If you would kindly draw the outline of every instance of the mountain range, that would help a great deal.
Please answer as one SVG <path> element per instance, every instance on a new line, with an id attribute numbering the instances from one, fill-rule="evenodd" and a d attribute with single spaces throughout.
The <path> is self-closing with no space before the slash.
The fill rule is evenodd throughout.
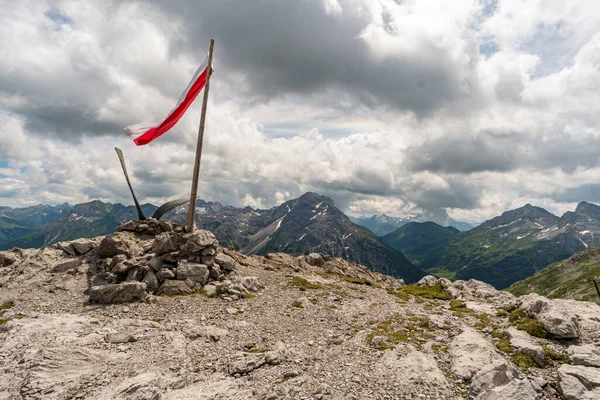
<path id="1" fill-rule="evenodd" d="M 417 222 L 383 215 L 362 219 L 373 221 L 372 230 L 385 225 L 402 224 L 398 228 L 380 238 L 366 227 L 354 222 L 338 209 L 330 198 L 313 193 L 308 193 L 267 210 L 224 206 L 218 202 L 197 201 L 195 225 L 213 231 L 223 246 L 230 246 L 244 253 L 262 255 L 278 252 L 300 255 L 317 252 L 345 258 L 378 271 L 413 282 L 423 276 L 425 272 L 453 279 L 479 279 L 502 289 L 533 275 L 548 265 L 564 259 L 579 251 L 600 246 L 600 206 L 581 201 L 575 210 L 558 217 L 543 209 L 529 204 L 501 215 L 465 232 L 452 227 L 443 227 L 432 222 Z M 71 207 L 67 204 L 56 206 L 37 206 L 19 209 L 0 207 L 0 249 L 15 247 L 40 247 L 81 237 L 93 237 L 114 232 L 118 223 L 137 218 L 135 207 L 93 201 Z M 187 206 L 183 205 L 167 213 L 164 218 L 184 225 L 187 218 Z M 157 208 L 153 204 L 145 204 L 141 207 L 148 216 Z"/>
<path id="2" fill-rule="evenodd" d="M 429 254 L 419 265 L 428 272 L 449 278 L 464 279 L 476 278 L 491 284 L 500 289 L 504 288 L 535 273 L 550 264 L 568 257 L 576 252 L 600 245 L 600 206 L 581 201 L 574 212 L 567 212 L 560 218 L 541 208 L 528 204 L 520 208 L 505 212 L 500 216 L 487 221 L 472 230 L 459 234 L 438 250 Z"/>
<path id="3" fill-rule="evenodd" d="M 400 252 L 384 244 L 382 240 L 366 228 L 354 223 L 336 207 L 330 198 L 313 193 L 307 193 L 300 197 L 268 210 L 224 206 L 217 202 L 198 201 L 196 209 L 196 226 L 212 231 L 222 244 L 248 254 L 264 255 L 275 252 L 283 252 L 294 255 L 300 255 L 317 252 L 343 258 L 366 266 L 375 271 L 402 278 L 411 283 L 424 276 L 424 272 L 414 265 Z M 55 219 L 37 227 L 25 235 L 13 240 L 0 242 L 0 249 L 15 247 L 28 248 L 45 246 L 58 242 L 83 237 L 93 237 L 114 232 L 118 223 L 137 218 L 135 207 L 94 201 L 74 206 L 63 212 Z M 183 225 L 187 220 L 187 206 L 183 205 L 167 213 L 164 218 Z M 146 203 L 141 209 L 149 216 L 157 207 Z"/>
<path id="4" fill-rule="evenodd" d="M 382 237 L 411 222 L 421 222 L 422 216 L 418 215 L 414 217 L 400 218 L 402 217 L 392 217 L 385 214 L 379 214 L 368 217 L 350 217 L 351 221 L 355 223 L 366 227 L 378 236 Z M 450 218 L 448 220 L 447 226 L 453 227 L 461 231 L 466 231 L 472 229 L 474 225 L 462 221 L 458 221 Z"/>

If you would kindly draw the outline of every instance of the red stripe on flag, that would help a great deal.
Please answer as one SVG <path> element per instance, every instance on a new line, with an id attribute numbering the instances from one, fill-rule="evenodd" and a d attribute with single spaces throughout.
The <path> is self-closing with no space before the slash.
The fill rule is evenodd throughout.
<path id="1" fill-rule="evenodd" d="M 208 68 L 206 68 L 201 74 L 191 87 L 185 98 L 177 108 L 173 110 L 159 126 L 152 128 L 134 140 L 136 145 L 141 146 L 146 144 L 161 136 L 172 128 L 177 123 L 192 103 L 204 86 L 206 82 L 206 75 Z"/>

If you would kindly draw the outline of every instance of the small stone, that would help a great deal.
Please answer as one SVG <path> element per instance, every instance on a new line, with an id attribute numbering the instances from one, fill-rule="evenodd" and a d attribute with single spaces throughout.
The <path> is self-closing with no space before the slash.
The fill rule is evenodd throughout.
<path id="1" fill-rule="evenodd" d="M 232 315 L 236 314 L 240 312 L 237 308 L 231 307 L 227 307 L 226 310 L 227 313 L 231 315 Z"/>
<path id="2" fill-rule="evenodd" d="M 179 247 L 183 242 L 183 238 L 178 234 L 170 232 L 166 232 L 160 234 L 155 237 L 154 242 L 152 247 L 152 251 L 157 255 L 162 255 L 168 253 L 174 252 L 179 250 L 181 248 Z"/>
<path id="3" fill-rule="evenodd" d="M 195 292 L 195 287 L 193 282 L 189 280 L 165 280 L 161 286 L 160 291 L 167 295 L 184 295 L 191 294 Z"/>
<path id="4" fill-rule="evenodd" d="M 124 282 L 119 284 L 106 285 L 102 286 L 94 286 L 90 288 L 89 293 L 90 301 L 108 304 L 125 302 L 142 299 L 146 294 L 146 284 L 141 282 Z"/>
<path id="5" fill-rule="evenodd" d="M 160 284 L 158 278 L 152 269 L 150 269 L 146 274 L 142 282 L 146 283 L 147 287 L 147 290 L 152 293 L 156 291 L 159 287 Z"/>
<path id="6" fill-rule="evenodd" d="M 105 336 L 105 340 L 107 343 L 111 343 L 115 344 L 120 343 L 125 343 L 136 342 L 137 340 L 136 338 L 129 334 L 125 333 L 112 333 Z"/>
<path id="7" fill-rule="evenodd" d="M 231 271 L 235 269 L 237 263 L 236 262 L 233 258 L 223 253 L 220 253 L 215 256 L 215 262 L 222 268 L 227 271 Z"/>
<path id="8" fill-rule="evenodd" d="M 209 271 L 207 266 L 202 264 L 191 263 L 187 261 L 181 261 L 178 266 L 177 271 L 177 280 L 183 280 L 188 279 L 200 284 L 204 284 L 208 281 L 209 275 Z"/>
<path id="9" fill-rule="evenodd" d="M 156 275 L 157 277 L 161 282 L 170 279 L 174 279 L 176 278 L 176 274 L 171 269 L 165 268 L 163 268 L 158 271 Z"/>
<path id="10" fill-rule="evenodd" d="M 216 237 L 210 232 L 206 230 L 195 230 L 190 234 L 188 235 L 186 244 L 183 250 L 184 254 L 190 255 L 191 254 L 201 254 L 204 249 L 211 246 L 215 245 L 217 241 Z"/>
<path id="11" fill-rule="evenodd" d="M 80 265 L 81 261 L 80 259 L 70 259 L 68 260 L 59 262 L 52 267 L 52 272 L 57 273 L 67 272 L 68 271 L 76 268 Z"/>
<path id="12" fill-rule="evenodd" d="M 212 297 L 216 296 L 217 291 L 217 287 L 214 285 L 208 284 L 210 285 L 205 285 L 204 288 L 205 293 L 208 297 Z"/>
<path id="13" fill-rule="evenodd" d="M 427 275 L 417 282 L 417 286 L 435 286 L 439 282 L 437 278 L 435 276 L 431 275 Z"/>

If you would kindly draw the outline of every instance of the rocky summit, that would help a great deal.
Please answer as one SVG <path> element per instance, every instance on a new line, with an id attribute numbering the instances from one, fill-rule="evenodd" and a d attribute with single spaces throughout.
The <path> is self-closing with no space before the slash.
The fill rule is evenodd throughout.
<path id="1" fill-rule="evenodd" d="M 57 243 L 42 249 L 0 251 L 0 399 L 409 399 L 600 399 L 600 306 L 590 302 L 547 298 L 534 293 L 518 297 L 479 281 L 451 281 L 428 276 L 411 285 L 340 258 L 314 253 L 298 256 L 281 253 L 248 256 L 221 246 L 210 231 L 198 230 L 187 234 L 180 225 L 162 221 L 148 220 L 120 224 L 117 232 L 108 236 Z"/>

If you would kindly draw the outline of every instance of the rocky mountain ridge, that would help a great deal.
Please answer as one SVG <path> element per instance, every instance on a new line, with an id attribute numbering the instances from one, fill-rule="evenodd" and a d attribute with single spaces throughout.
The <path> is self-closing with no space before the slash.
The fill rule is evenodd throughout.
<path id="1" fill-rule="evenodd" d="M 383 242 L 406 255 L 411 261 L 417 264 L 419 263 L 437 251 L 460 234 L 458 229 L 451 227 L 444 227 L 432 222 L 411 222 L 382 237 Z"/>
<path id="2" fill-rule="evenodd" d="M 282 253 L 248 256 L 212 243 L 209 247 L 228 254 L 236 262 L 226 279 L 216 284 L 208 282 L 189 295 L 145 294 L 137 301 L 124 297 L 101 307 L 90 301 L 99 286 L 91 283 L 99 265 L 122 254 L 127 259 L 138 265 L 145 254 L 151 254 L 166 245 L 164 232 L 159 233 L 148 224 L 132 223 L 111 236 L 60 243 L 46 248 L 0 252 L 0 358 L 3 371 L 0 393 L 7 398 L 50 399 L 261 399 L 268 398 L 311 399 L 418 398 L 441 399 L 591 399 L 600 396 L 600 306 L 586 302 L 547 299 L 534 294 L 519 298 L 475 280 L 453 282 L 428 276 L 413 286 L 371 271 L 362 266 L 316 254 L 295 257 Z M 229 290 L 227 282 L 257 281 L 261 285 L 239 297 Z M 124 247 L 109 245 L 125 234 L 130 242 Z M 130 277 L 115 286 L 145 285 Z M 178 276 L 175 281 L 186 282 L 190 277 Z M 209 286 L 221 287 L 211 294 Z M 153 257 L 146 258 L 150 270 Z"/>
<path id="3" fill-rule="evenodd" d="M 562 217 L 558 217 L 541 208 L 530 205 L 506 212 L 499 216 L 483 223 L 479 226 L 461 234 L 424 260 L 420 266 L 431 273 L 457 279 L 471 278 L 480 279 L 500 288 L 504 288 L 535 273 L 550 264 L 568 257 L 578 251 L 600 246 L 600 220 L 596 219 L 600 214 L 600 207 L 594 204 L 581 202 L 574 212 L 567 212 Z"/>

